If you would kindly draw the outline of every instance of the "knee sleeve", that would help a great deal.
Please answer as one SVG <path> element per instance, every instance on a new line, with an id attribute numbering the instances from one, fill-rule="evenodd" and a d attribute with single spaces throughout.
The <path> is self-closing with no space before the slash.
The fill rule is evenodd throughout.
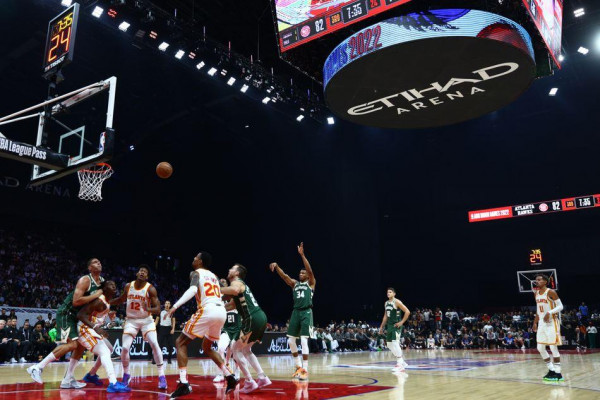
<path id="1" fill-rule="evenodd" d="M 308 355 L 309 353 L 308 337 L 301 337 L 302 354 L 304 355 Z"/>
<path id="2" fill-rule="evenodd" d="M 555 345 L 550 345 L 550 348 L 553 358 L 559 358 L 560 356 L 560 352 L 559 354 L 558 347 Z"/>
<path id="3" fill-rule="evenodd" d="M 546 345 L 542 344 L 538 344 L 537 347 L 538 350 L 543 359 L 547 359 L 550 357 L 546 349 Z"/>
<path id="4" fill-rule="evenodd" d="M 288 337 L 288 343 L 292 354 L 297 353 L 298 353 L 298 349 L 296 341 L 296 337 Z"/>

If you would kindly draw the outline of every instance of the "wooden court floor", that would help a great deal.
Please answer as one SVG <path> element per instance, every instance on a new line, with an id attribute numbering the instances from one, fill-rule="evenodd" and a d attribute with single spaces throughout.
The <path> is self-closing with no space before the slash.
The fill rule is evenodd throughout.
<path id="1" fill-rule="evenodd" d="M 535 399 L 553 400 L 564 399 L 580 400 L 600 399 L 600 352 L 562 352 L 562 365 L 565 383 L 545 383 L 541 378 L 547 371 L 536 351 L 503 351 L 408 350 L 404 354 L 410 366 L 406 374 L 396 375 L 390 370 L 394 363 L 390 352 L 370 352 L 317 355 L 311 355 L 309 367 L 310 379 L 308 383 L 293 382 L 289 377 L 293 371 L 293 363 L 290 356 L 259 357 L 262 366 L 273 382 L 271 386 L 249 394 L 234 393 L 225 396 L 223 386 L 211 383 L 216 370 L 211 361 L 204 359 L 192 359 L 188 367 L 194 393 L 184 398 L 197 399 L 310 399 L 314 400 L 341 398 L 358 395 L 363 399 L 407 400 L 412 399 L 500 399 L 504 400 Z M 101 399 L 167 399 L 176 385 L 178 371 L 175 363 L 167 367 L 169 390 L 157 390 L 156 367 L 145 361 L 135 361 L 130 364 L 133 378 L 131 394 L 106 394 L 105 388 L 89 387 L 79 390 L 61 390 L 58 385 L 67 367 L 67 363 L 53 363 L 44 369 L 44 385 L 33 383 L 26 371 L 27 364 L 0 365 L 0 399 L 42 399 L 46 400 Z M 74 375 L 80 380 L 91 366 L 91 362 L 81 362 Z M 115 362 L 117 376 L 121 376 L 121 363 Z M 107 377 L 101 367 L 99 374 L 102 378 Z"/>

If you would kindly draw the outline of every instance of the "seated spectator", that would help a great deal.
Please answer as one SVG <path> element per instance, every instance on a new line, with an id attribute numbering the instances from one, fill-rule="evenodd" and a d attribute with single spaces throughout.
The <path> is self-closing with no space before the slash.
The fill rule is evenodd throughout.
<path id="1" fill-rule="evenodd" d="M 502 347 L 506 349 L 512 349 L 516 348 L 515 341 L 513 336 L 512 333 L 508 333 L 504 338 L 502 342 Z"/>
<path id="2" fill-rule="evenodd" d="M 454 336 L 450 333 L 448 333 L 446 341 L 446 348 L 452 349 L 456 347 L 456 342 Z"/>
<path id="3" fill-rule="evenodd" d="M 30 324 L 28 319 L 26 319 L 23 326 L 18 330 L 20 343 L 18 347 L 20 362 L 26 362 L 30 360 L 29 353 L 31 349 L 32 344 L 31 339 L 31 329 Z"/>
<path id="4" fill-rule="evenodd" d="M 464 349 L 471 349 L 473 345 L 473 343 L 472 336 L 471 338 L 468 334 L 464 334 L 462 339 L 461 341 L 463 350 Z"/>
<path id="5" fill-rule="evenodd" d="M 435 349 L 435 339 L 434 339 L 432 334 L 429 334 L 429 336 L 427 339 L 426 345 L 427 349 Z"/>
<path id="6" fill-rule="evenodd" d="M 43 329 L 44 323 L 43 321 L 39 321 L 35 326 L 32 335 L 32 340 L 33 356 L 35 361 L 40 361 L 51 351 L 56 347 L 56 344 L 51 342 L 49 337 Z"/>
<path id="7" fill-rule="evenodd" d="M 356 330 L 358 330 L 358 332 L 355 337 L 357 341 L 357 348 L 360 350 L 368 350 L 369 348 L 369 339 L 367 335 L 365 334 L 364 329 L 361 328 Z"/>

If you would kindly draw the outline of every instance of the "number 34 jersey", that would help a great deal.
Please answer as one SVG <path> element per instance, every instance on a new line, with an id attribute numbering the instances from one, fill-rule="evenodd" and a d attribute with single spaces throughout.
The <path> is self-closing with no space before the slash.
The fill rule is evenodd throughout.
<path id="1" fill-rule="evenodd" d="M 199 310 L 205 307 L 209 304 L 213 304 L 223 306 L 223 303 L 221 299 L 221 295 L 219 283 L 217 277 L 210 271 L 201 268 L 193 272 L 199 274 L 199 280 L 198 289 L 196 295 L 196 301 Z"/>

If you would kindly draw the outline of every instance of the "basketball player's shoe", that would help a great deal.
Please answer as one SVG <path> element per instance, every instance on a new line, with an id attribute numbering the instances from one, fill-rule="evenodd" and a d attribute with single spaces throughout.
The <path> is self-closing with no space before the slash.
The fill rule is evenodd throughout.
<path id="1" fill-rule="evenodd" d="M 126 373 L 124 373 L 121 382 L 125 385 L 129 385 L 130 378 L 131 378 L 130 374 Z"/>
<path id="2" fill-rule="evenodd" d="M 218 374 L 218 376 L 217 374 L 213 380 L 214 383 L 220 383 L 224 381 L 225 379 L 223 375 L 222 374 Z"/>
<path id="3" fill-rule="evenodd" d="M 35 366 L 28 367 L 27 370 L 31 377 L 34 381 L 40 384 L 44 384 L 42 379 L 41 374 L 43 370 L 39 368 L 38 368 L 34 365 Z"/>
<path id="4" fill-rule="evenodd" d="M 258 387 L 261 388 L 268 386 L 272 384 L 271 380 L 265 375 L 261 378 L 260 376 L 257 380 Z"/>
<path id="5" fill-rule="evenodd" d="M 175 391 L 171 394 L 170 398 L 175 398 L 183 396 L 191 393 L 192 391 L 191 385 L 188 383 L 183 383 L 179 382 Z"/>
<path id="6" fill-rule="evenodd" d="M 561 373 L 555 373 L 554 378 L 555 381 L 564 381 L 564 378 Z"/>
<path id="7" fill-rule="evenodd" d="M 229 393 L 232 391 L 234 391 L 237 386 L 239 382 L 239 379 L 236 379 L 236 377 L 232 375 L 228 375 L 226 378 L 227 384 L 225 394 Z"/>
<path id="8" fill-rule="evenodd" d="M 66 383 L 65 382 L 61 382 L 60 387 L 62 389 L 80 389 L 86 386 L 86 383 L 80 382 L 74 379 L 70 379 L 72 380 Z"/>
<path id="9" fill-rule="evenodd" d="M 126 393 L 131 392 L 131 388 L 125 385 L 121 382 L 116 381 L 118 382 L 114 383 L 111 383 L 107 388 L 107 392 L 110 393 Z"/>
<path id="10" fill-rule="evenodd" d="M 159 380 L 158 389 L 167 389 L 167 383 L 166 378 L 163 374 L 162 376 L 159 376 Z"/>
<path id="11" fill-rule="evenodd" d="M 240 389 L 240 393 L 249 393 L 259 388 L 258 384 L 253 379 L 252 381 L 246 380 L 243 387 Z"/>
<path id="12" fill-rule="evenodd" d="M 297 366 L 295 371 L 293 375 L 292 376 L 293 379 L 298 379 L 301 373 L 303 368 L 301 366 Z"/>
<path id="13" fill-rule="evenodd" d="M 97 386 L 103 386 L 103 382 L 102 382 L 97 374 L 93 375 L 92 376 L 89 372 L 84 376 L 83 380 L 84 382 L 96 385 Z"/>
<path id="14" fill-rule="evenodd" d="M 299 376 L 299 381 L 308 381 L 308 371 L 306 369 L 302 368 L 302 370 Z"/>
<path id="15" fill-rule="evenodd" d="M 549 370 L 547 374 L 542 378 L 543 380 L 548 381 L 553 380 L 553 379 L 555 372 L 551 370 Z"/>

